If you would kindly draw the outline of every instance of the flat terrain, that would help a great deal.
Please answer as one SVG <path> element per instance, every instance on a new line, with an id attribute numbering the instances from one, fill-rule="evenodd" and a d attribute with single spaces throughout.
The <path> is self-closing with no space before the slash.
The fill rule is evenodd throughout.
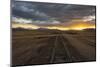
<path id="1" fill-rule="evenodd" d="M 12 30 L 12 61 L 13 65 L 28 65 L 32 64 L 34 65 L 39 64 L 43 64 L 60 63 L 64 63 L 74 62 L 91 61 L 95 61 L 96 59 L 96 51 L 95 30 L 88 30 L 72 31 L 74 30 L 68 31 L 51 30 Z"/>

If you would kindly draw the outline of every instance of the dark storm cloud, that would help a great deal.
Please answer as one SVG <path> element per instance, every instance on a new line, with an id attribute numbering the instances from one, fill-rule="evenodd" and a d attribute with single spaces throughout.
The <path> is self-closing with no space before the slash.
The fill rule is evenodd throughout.
<path id="1" fill-rule="evenodd" d="M 86 16 L 94 16 L 95 14 L 95 6 L 91 6 L 87 5 L 88 6 L 83 5 L 85 6 L 79 5 L 65 4 L 54 4 L 44 3 L 30 2 L 26 2 L 14 1 L 12 5 L 12 15 L 16 17 L 26 18 L 28 19 L 37 20 L 41 20 L 45 21 L 50 20 L 55 20 L 63 22 L 72 20 L 73 19 L 78 19 L 76 18 L 81 19 Z"/>

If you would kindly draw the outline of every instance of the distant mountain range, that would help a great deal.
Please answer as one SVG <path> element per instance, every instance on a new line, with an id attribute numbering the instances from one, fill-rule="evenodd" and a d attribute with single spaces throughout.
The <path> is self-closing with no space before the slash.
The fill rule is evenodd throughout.
<path id="1" fill-rule="evenodd" d="M 59 31 L 61 30 L 53 29 L 41 28 L 37 28 L 39 29 L 35 29 L 33 30 L 44 31 Z M 32 30 L 34 29 L 25 29 L 20 27 L 18 28 L 12 28 L 12 31 L 23 31 Z M 93 28 L 88 28 L 83 30 L 87 31 L 95 31 L 97 29 Z M 67 29 L 66 31 L 68 31 Z M 73 30 L 72 29 L 72 31 L 73 31 Z"/>

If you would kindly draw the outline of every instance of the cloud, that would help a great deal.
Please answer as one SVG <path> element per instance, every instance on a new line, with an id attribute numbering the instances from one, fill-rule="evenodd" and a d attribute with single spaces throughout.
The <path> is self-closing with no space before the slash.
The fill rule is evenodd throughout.
<path id="1" fill-rule="evenodd" d="M 89 16 L 83 17 L 83 21 L 91 21 L 96 19 L 94 14 L 93 16 Z"/>
<path id="2" fill-rule="evenodd" d="M 20 2 L 14 1 L 12 4 L 12 9 L 13 9 L 26 12 L 34 12 L 34 8 L 33 10 L 34 5 L 30 4 L 32 3 L 29 4 L 25 2 Z M 32 8 L 29 8 L 30 7 Z"/>
<path id="3" fill-rule="evenodd" d="M 32 24 L 44 25 L 50 25 L 48 24 L 54 25 L 62 23 L 59 21 L 53 20 L 41 21 L 37 21 L 39 20 L 33 22 L 35 23 Z"/>
<path id="4" fill-rule="evenodd" d="M 12 12 L 15 17 L 17 16 L 17 17 L 29 19 L 33 20 L 35 21 L 31 23 L 36 24 L 42 24 L 40 25 L 45 24 L 46 26 L 46 24 L 50 25 L 48 24 L 54 24 L 65 23 L 63 22 L 70 23 L 68 22 L 74 19 L 78 19 L 76 18 L 80 19 L 84 19 L 82 20 L 87 21 L 94 19 L 89 16 L 94 16 L 95 14 L 95 6 L 84 5 L 80 5 L 64 4 L 52 4 L 44 3 L 30 2 L 26 2 L 14 1 L 14 3 L 12 5 Z"/>
<path id="5" fill-rule="evenodd" d="M 47 25 L 51 24 L 54 25 L 62 23 L 60 21 L 52 20 L 43 21 L 37 20 L 34 21 L 34 20 L 22 18 L 16 17 L 12 17 L 12 21 L 14 22 L 21 23 L 30 24 L 43 25 Z"/>
<path id="6" fill-rule="evenodd" d="M 32 23 L 32 20 L 24 19 L 25 18 L 20 18 L 12 17 L 12 21 L 14 22 L 21 23 Z"/>

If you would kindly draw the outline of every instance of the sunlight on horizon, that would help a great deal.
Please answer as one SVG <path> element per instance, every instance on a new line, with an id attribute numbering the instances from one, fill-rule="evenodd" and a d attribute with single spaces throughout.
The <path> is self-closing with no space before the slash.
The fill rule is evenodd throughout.
<path id="1" fill-rule="evenodd" d="M 30 24 L 12 24 L 12 28 L 18 28 L 31 29 L 37 29 L 42 28 L 47 29 L 51 29 L 64 30 L 81 30 L 89 28 L 94 28 L 95 30 L 95 23 L 94 25 L 92 24 L 93 25 L 89 24 L 91 25 L 87 24 L 88 25 L 84 24 L 78 24 L 74 25 L 76 24 L 64 27 L 54 26 L 41 26 L 43 27 L 39 26 Z"/>

